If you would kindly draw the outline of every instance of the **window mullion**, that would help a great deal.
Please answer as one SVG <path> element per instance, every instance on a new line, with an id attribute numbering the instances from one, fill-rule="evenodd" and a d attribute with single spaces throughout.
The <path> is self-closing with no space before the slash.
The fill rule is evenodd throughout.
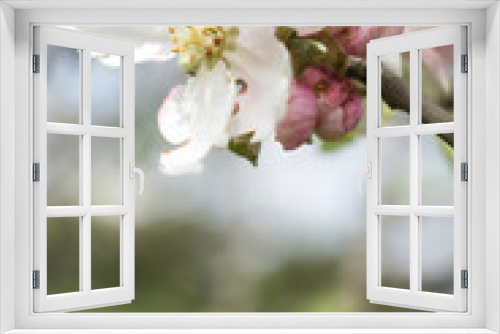
<path id="1" fill-rule="evenodd" d="M 91 289 L 91 216 L 88 212 L 82 219 L 82 223 L 81 244 L 80 248 L 81 256 L 81 269 L 80 276 L 82 283 L 83 291 L 90 293 Z M 83 52 L 81 71 L 82 85 L 82 125 L 89 128 L 91 124 L 91 64 L 90 49 L 86 48 Z M 82 173 L 82 189 L 83 197 L 82 202 L 85 207 L 91 207 L 91 135 L 88 131 L 83 137 L 82 158 L 80 162 Z"/>
<path id="2" fill-rule="evenodd" d="M 410 208 L 414 208 L 418 205 L 419 187 L 419 154 L 418 135 L 414 133 L 414 129 L 418 125 L 419 105 L 419 75 L 418 50 L 412 49 L 410 52 L 410 129 L 411 127 L 410 138 Z M 419 218 L 411 209 L 410 216 L 410 291 L 415 294 L 418 290 L 419 275 L 419 264 L 420 260 L 419 251 Z"/>
<path id="3" fill-rule="evenodd" d="M 84 233 L 84 217 L 80 215 L 79 220 L 79 291 L 84 291 L 84 282 L 83 278 L 84 266 L 83 268 L 84 260 L 84 254 L 83 249 L 84 241 L 83 237 Z M 84 207 L 84 172 L 82 167 L 84 156 L 83 157 L 84 147 L 84 140 L 82 135 L 79 135 L 79 205 Z M 83 53 L 80 49 L 79 66 L 80 90 L 79 97 L 80 95 L 79 104 L 79 122 L 78 127 L 84 128 L 83 123 L 83 83 L 82 79 L 83 75 Z M 47 124 L 48 131 L 50 131 L 50 124 Z"/>

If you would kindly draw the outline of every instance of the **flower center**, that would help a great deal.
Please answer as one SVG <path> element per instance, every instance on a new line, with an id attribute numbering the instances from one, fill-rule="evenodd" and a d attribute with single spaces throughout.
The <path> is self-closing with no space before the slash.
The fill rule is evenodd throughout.
<path id="1" fill-rule="evenodd" d="M 180 55 L 180 61 L 187 73 L 195 73 L 202 63 L 211 68 L 216 64 L 218 60 L 223 59 L 223 55 L 224 51 L 234 49 L 235 45 L 235 40 L 238 34 L 238 27 L 208 26 L 187 26 L 177 27 L 169 26 L 169 37 L 173 44 L 171 51 Z"/>

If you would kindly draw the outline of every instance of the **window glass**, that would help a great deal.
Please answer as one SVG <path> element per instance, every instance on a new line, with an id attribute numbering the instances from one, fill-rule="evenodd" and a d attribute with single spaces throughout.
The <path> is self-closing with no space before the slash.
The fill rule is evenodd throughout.
<path id="1" fill-rule="evenodd" d="M 454 110 L 453 106 L 454 100 L 454 82 L 453 78 L 454 66 L 454 45 L 447 45 L 420 50 L 421 60 L 421 94 L 422 92 L 421 103 L 423 108 L 428 108 L 430 112 L 422 113 L 421 118 L 421 122 L 425 124 L 435 123 L 454 122 Z"/>
<path id="2" fill-rule="evenodd" d="M 116 287 L 120 287 L 120 254 L 121 250 L 120 231 L 121 227 L 120 216 L 93 216 L 91 230 L 91 263 L 92 269 L 91 286 L 92 290 L 97 289 Z"/>
<path id="3" fill-rule="evenodd" d="M 454 148 L 437 135 L 421 135 L 421 157 L 422 161 L 421 166 L 422 170 L 421 174 L 422 180 L 422 184 L 421 205 L 453 206 L 454 202 Z M 453 141 L 454 135 L 452 134 L 446 134 L 446 138 Z"/>
<path id="4" fill-rule="evenodd" d="M 47 45 L 47 121 L 51 122 L 80 124 L 80 97 L 81 81 L 80 72 L 81 50 L 52 45 Z M 60 93 L 64 90 L 64 94 Z"/>
<path id="5" fill-rule="evenodd" d="M 422 268 L 422 291 L 449 294 L 453 294 L 454 283 L 453 244 L 453 218 L 449 217 L 421 217 L 421 238 L 422 258 L 421 262 Z"/>
<path id="6" fill-rule="evenodd" d="M 408 216 L 382 216 L 380 221 L 381 239 L 381 286 L 403 289 L 410 289 L 410 280 L 409 276 L 410 270 L 410 225 Z"/>
<path id="7" fill-rule="evenodd" d="M 92 125 L 119 127 L 121 121 L 120 117 L 121 103 L 121 87 L 120 83 L 121 77 L 121 57 L 118 56 L 91 51 L 91 109 Z"/>
<path id="8" fill-rule="evenodd" d="M 91 159 L 92 169 L 91 167 L 92 175 L 92 205 L 117 205 L 122 203 L 121 194 L 121 139 L 117 138 L 97 137 L 92 137 L 91 143 L 92 149 Z"/>
<path id="9" fill-rule="evenodd" d="M 80 217 L 57 217 L 55 218 L 47 218 L 47 295 L 66 293 L 80 291 L 79 278 L 80 236 Z"/>
<path id="10" fill-rule="evenodd" d="M 385 55 L 380 57 L 380 64 L 382 73 L 384 73 L 382 77 L 383 83 L 381 86 L 381 104 L 380 108 L 381 114 L 380 118 L 381 126 L 402 126 L 410 124 L 409 113 L 410 115 L 410 97 L 409 93 L 410 85 L 410 52 L 404 52 Z M 389 112 L 388 101 L 393 107 Z"/>
<path id="11" fill-rule="evenodd" d="M 381 205 L 410 205 L 410 172 L 409 168 L 410 150 L 410 142 L 409 137 L 391 137 L 379 139 L 381 166 L 380 164 L 381 182 Z"/>
<path id="12" fill-rule="evenodd" d="M 80 136 L 54 134 L 47 134 L 47 206 L 69 206 L 80 205 L 80 195 L 79 191 L 80 187 Z"/>

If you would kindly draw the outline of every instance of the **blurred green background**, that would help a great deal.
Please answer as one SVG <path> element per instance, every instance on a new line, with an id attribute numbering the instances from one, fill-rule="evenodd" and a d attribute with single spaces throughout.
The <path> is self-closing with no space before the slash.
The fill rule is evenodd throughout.
<path id="1" fill-rule="evenodd" d="M 146 172 L 145 189 L 143 196 L 136 194 L 135 299 L 129 304 L 90 310 L 96 312 L 395 312 L 411 310 L 371 304 L 366 297 L 366 197 L 356 192 L 356 173 L 366 165 L 366 142 L 364 124 L 340 144 L 322 145 L 314 142 L 286 155 L 271 141 L 264 143 L 258 169 L 248 162 L 220 149 L 209 154 L 203 174 L 172 177 L 164 175 L 158 170 L 159 154 L 169 147 L 158 132 L 157 112 L 170 88 L 187 80 L 174 58 L 168 54 L 168 41 L 165 27 L 93 27 L 76 29 L 134 40 L 136 48 L 136 165 Z M 78 291 L 79 287 L 79 218 L 50 218 L 48 222 L 48 294 Z M 78 112 L 79 52 L 70 49 L 53 48 L 49 54 L 49 121 L 78 122 L 70 113 Z M 73 205 L 78 202 L 78 139 L 48 139 L 48 205 Z M 451 293 L 453 284 L 452 241 L 452 222 L 437 218 L 427 223 L 423 269 L 429 291 Z M 119 286 L 119 217 L 92 217 L 92 289 Z M 383 217 L 383 285 L 405 287 L 408 281 L 409 245 L 405 217 L 390 219 Z M 433 202 L 449 205 L 453 203 L 452 156 L 438 138 L 424 139 L 423 185 Z M 112 125 L 117 116 L 119 68 L 113 58 L 96 54 L 92 61 L 92 94 L 93 120 Z M 103 141 L 92 147 L 92 204 L 119 204 L 119 143 Z M 408 190 L 408 145 L 404 138 L 397 138 L 383 145 L 382 160 L 382 186 L 388 199 L 401 199 Z M 400 124 L 408 117 L 407 113 L 388 110 L 387 124 Z M 406 64 L 404 60 L 392 64 L 404 73 Z M 450 100 L 449 95 L 433 96 L 434 101 Z"/>

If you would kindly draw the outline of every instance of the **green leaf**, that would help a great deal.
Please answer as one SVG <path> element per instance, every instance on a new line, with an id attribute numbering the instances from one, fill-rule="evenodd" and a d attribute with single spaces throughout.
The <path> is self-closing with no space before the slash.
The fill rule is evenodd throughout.
<path id="1" fill-rule="evenodd" d="M 258 166 L 258 159 L 260 151 L 261 146 L 261 142 L 253 143 L 252 144 L 251 139 L 255 133 L 251 132 L 251 133 L 244 134 L 230 139 L 228 145 L 228 149 L 235 154 L 246 159 L 254 166 Z"/>

